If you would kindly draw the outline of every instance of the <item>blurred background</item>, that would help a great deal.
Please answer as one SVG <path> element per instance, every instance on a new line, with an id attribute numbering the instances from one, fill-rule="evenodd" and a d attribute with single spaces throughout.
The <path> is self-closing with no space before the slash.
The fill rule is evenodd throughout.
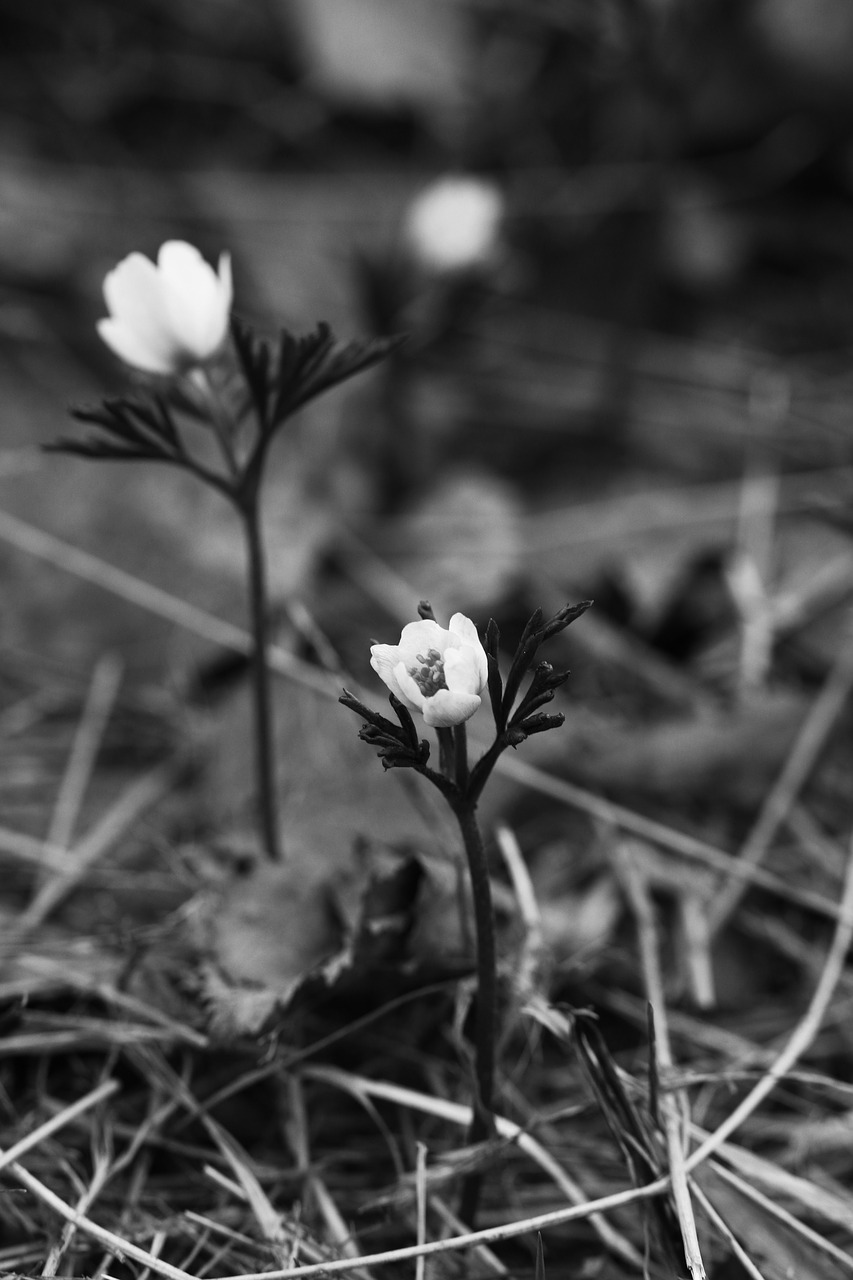
<path id="1" fill-rule="evenodd" d="M 341 338 L 403 328 L 411 338 L 399 362 L 312 407 L 274 456 L 267 513 L 276 598 L 304 597 L 329 620 L 368 598 L 367 612 L 407 616 L 415 599 L 508 618 L 534 601 L 596 595 L 596 640 L 618 656 L 629 633 L 647 657 L 736 684 L 744 672 L 718 645 L 744 613 L 731 558 L 745 549 L 762 591 L 801 588 L 830 563 L 829 601 L 848 591 L 849 405 L 853 288 L 853 14 L 846 0 L 176 0 L 2 2 L 0 225 L 0 508 L 224 617 L 240 616 L 243 548 L 229 512 L 185 478 L 153 467 L 96 466 L 39 453 L 37 446 L 67 430 L 66 409 L 126 386 L 126 376 L 95 336 L 104 274 L 132 249 L 154 256 L 164 239 L 187 238 L 212 259 L 233 254 L 237 310 L 262 326 L 306 330 L 327 319 Z M 27 540 L 16 525 L 0 541 L 7 660 L 89 667 L 93 650 L 118 645 L 140 675 L 182 668 L 196 656 L 193 640 L 9 542 Z M 461 269 L 437 262 L 413 238 L 413 208 L 434 182 L 461 173 L 487 185 L 501 210 L 488 249 Z M 823 662 L 816 629 L 797 655 L 798 678 Z"/>

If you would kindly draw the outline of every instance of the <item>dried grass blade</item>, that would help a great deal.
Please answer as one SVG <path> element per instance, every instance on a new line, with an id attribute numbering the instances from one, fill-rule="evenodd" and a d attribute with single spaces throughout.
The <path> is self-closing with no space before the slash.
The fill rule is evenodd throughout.
<path id="1" fill-rule="evenodd" d="M 660 947 L 654 906 L 631 843 L 623 842 L 618 851 L 616 865 L 635 917 L 646 993 L 653 1015 L 656 1034 L 654 1047 L 656 1073 L 671 1075 L 674 1065 L 668 1026 L 663 977 L 660 961 Z M 706 1273 L 698 1237 L 685 1164 L 684 1138 L 689 1122 L 688 1100 L 683 1090 L 665 1094 L 659 1098 L 660 1113 L 665 1136 L 673 1199 L 681 1233 L 686 1267 L 693 1280 L 705 1280 Z"/>
<path id="2" fill-rule="evenodd" d="M 817 1035 L 842 973 L 853 935 L 853 839 L 851 839 L 844 890 L 833 938 L 818 982 L 806 1012 L 795 1028 L 788 1041 L 770 1068 L 729 1116 L 687 1160 L 686 1168 L 689 1173 L 717 1149 L 757 1108 L 810 1046 Z"/>
<path id="3" fill-rule="evenodd" d="M 96 663 L 58 792 L 46 842 L 63 848 L 70 845 L 82 803 L 121 682 L 123 664 L 116 654 L 106 653 Z"/>
<path id="4" fill-rule="evenodd" d="M 470 1106 L 436 1098 L 407 1088 L 369 1079 L 331 1067 L 305 1067 L 302 1072 L 305 1077 L 320 1080 L 358 1096 L 380 1098 L 433 1115 L 465 1128 L 471 1124 L 472 1110 Z M 581 1206 L 586 1202 L 584 1192 L 537 1140 L 515 1123 L 498 1115 L 495 1120 L 498 1135 L 513 1142 L 548 1175 L 571 1203 Z M 593 1211 L 589 1219 L 603 1242 L 612 1252 L 635 1265 L 641 1264 L 641 1256 L 631 1243 Z M 660 1187 L 667 1184 L 661 1179 Z"/>
<path id="5" fill-rule="evenodd" d="M 805 783 L 830 732 L 853 690 L 853 638 L 848 637 L 808 713 L 779 776 L 767 796 L 760 813 L 740 851 L 738 861 L 744 870 L 756 870 L 764 858 L 774 837 L 790 811 L 800 790 Z M 746 890 L 747 882 L 742 878 L 728 880 L 709 909 L 709 923 L 712 934 L 719 932 L 738 905 Z"/>

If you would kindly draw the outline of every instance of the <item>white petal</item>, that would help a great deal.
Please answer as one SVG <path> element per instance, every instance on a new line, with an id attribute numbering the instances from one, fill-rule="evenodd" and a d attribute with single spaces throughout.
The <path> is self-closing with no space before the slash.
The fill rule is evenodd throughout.
<path id="1" fill-rule="evenodd" d="M 131 329 L 124 322 L 110 318 L 105 318 L 97 322 L 97 330 L 101 338 L 119 358 L 129 365 L 144 372 L 162 375 L 169 375 L 175 373 L 180 353 L 166 341 L 148 344 L 137 331 Z"/>
<path id="2" fill-rule="evenodd" d="M 400 652 L 397 646 L 382 644 L 371 645 L 370 665 L 383 681 L 393 692 L 397 693 L 396 680 L 393 676 L 394 669 L 400 662 Z"/>
<path id="3" fill-rule="evenodd" d="M 448 689 L 439 691 L 425 702 L 423 715 L 425 722 L 432 727 L 451 727 L 467 721 L 478 709 L 481 704 L 481 698 L 474 694 L 452 691 Z"/>
<path id="4" fill-rule="evenodd" d="M 488 679 L 488 659 L 484 648 L 479 638 L 475 624 L 463 614 L 457 613 L 450 618 L 450 630 L 451 636 L 459 636 L 469 645 L 476 655 L 476 660 L 478 676 L 478 691 L 482 691 L 486 686 Z"/>
<path id="5" fill-rule="evenodd" d="M 181 241 L 169 241 L 161 247 L 158 257 L 165 309 L 173 330 L 190 356 L 198 360 L 205 360 L 214 354 L 224 339 L 227 327 L 230 298 L 226 299 L 220 278 L 195 247 Z"/>
<path id="6" fill-rule="evenodd" d="M 155 265 L 141 254 L 134 252 L 117 265 L 106 277 L 104 283 L 104 295 L 110 315 L 127 332 L 115 340 L 122 343 L 123 349 L 119 354 L 130 363 L 150 371 L 156 366 L 156 372 L 172 372 L 176 349 L 170 322 L 166 313 L 159 276 Z M 128 341 L 131 334 L 136 343 L 140 357 L 139 362 L 131 356 Z M 113 340 L 116 332 L 110 327 L 104 340 L 116 350 Z"/>
<path id="7" fill-rule="evenodd" d="M 224 306 L 229 312 L 233 301 L 233 283 L 231 257 L 229 253 L 225 252 L 219 255 L 218 273 L 221 299 Z"/>
<path id="8" fill-rule="evenodd" d="M 425 654 L 433 648 L 443 655 L 450 639 L 449 633 L 432 620 L 426 619 L 407 624 L 402 631 L 399 648 L 402 659 L 409 666 L 414 665 L 419 654 Z"/>
<path id="9" fill-rule="evenodd" d="M 476 626 L 471 619 L 460 613 L 456 613 L 450 618 L 449 630 L 452 634 L 459 637 L 469 644 L 476 645 L 480 643 Z"/>
<path id="10" fill-rule="evenodd" d="M 416 682 L 409 673 L 405 663 L 400 662 L 393 673 L 399 690 L 398 697 L 412 710 L 423 713 L 426 718 L 426 710 L 431 700 L 426 697 Z"/>
<path id="11" fill-rule="evenodd" d="M 445 678 L 449 691 L 471 694 L 480 694 L 484 686 L 482 681 L 476 654 L 471 646 L 465 645 L 458 648 L 449 648 L 445 654 L 444 668 Z"/>

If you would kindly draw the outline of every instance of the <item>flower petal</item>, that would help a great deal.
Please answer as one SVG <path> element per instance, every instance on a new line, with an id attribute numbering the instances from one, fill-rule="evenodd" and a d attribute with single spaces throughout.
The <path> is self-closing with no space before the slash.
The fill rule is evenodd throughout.
<path id="1" fill-rule="evenodd" d="M 469 644 L 474 645 L 480 644 L 479 636 L 475 625 L 471 619 L 460 613 L 456 613 L 450 618 L 449 631 Z"/>
<path id="2" fill-rule="evenodd" d="M 122 358 L 138 367 L 159 372 L 171 372 L 177 348 L 165 308 L 159 275 L 154 264 L 141 253 L 133 253 L 119 263 L 105 278 L 103 292 L 110 315 L 128 333 L 117 340 L 123 344 Z M 140 358 L 139 362 L 130 355 L 126 337 L 133 334 Z M 115 338 L 115 330 L 109 329 L 110 336 Z M 111 338 L 105 338 L 109 345 L 113 345 Z"/>
<path id="3" fill-rule="evenodd" d="M 410 709 L 420 712 L 426 717 L 426 710 L 433 699 L 426 697 L 419 686 L 410 674 L 405 664 L 400 662 L 393 673 L 399 689 L 399 696 Z"/>
<path id="4" fill-rule="evenodd" d="M 429 726 L 439 728 L 456 726 L 471 718 L 482 704 L 479 695 L 443 689 L 425 701 L 423 712 L 425 721 Z"/>
<path id="5" fill-rule="evenodd" d="M 226 334 L 230 307 L 230 289 L 224 289 L 220 278 L 195 247 L 183 241 L 170 241 L 161 246 L 158 257 L 165 311 L 172 329 L 190 356 L 200 360 L 208 359 L 221 344 Z M 227 277 L 230 281 L 230 268 Z"/>
<path id="6" fill-rule="evenodd" d="M 450 640 L 449 633 L 432 620 L 424 619 L 407 624 L 403 629 L 399 645 L 400 656 L 407 666 L 414 666 L 419 654 L 424 654 L 430 649 L 434 649 L 443 655 Z"/>
<path id="7" fill-rule="evenodd" d="M 465 645 L 458 648 L 449 648 L 445 654 L 444 667 L 445 680 L 449 691 L 473 694 L 480 694 L 484 686 L 482 680 L 476 653 L 472 646 Z"/>
<path id="8" fill-rule="evenodd" d="M 488 680 L 488 659 L 484 648 L 481 642 L 475 625 L 471 620 L 461 613 L 456 613 L 451 617 L 449 629 L 452 636 L 459 636 L 471 647 L 475 654 L 478 674 L 478 691 L 482 691 L 486 687 Z"/>
<path id="9" fill-rule="evenodd" d="M 173 347 L 165 343 L 155 344 L 147 344 L 137 330 L 131 328 L 122 321 L 110 317 L 97 321 L 97 330 L 101 338 L 119 358 L 129 365 L 144 372 L 162 375 L 169 375 L 175 371 L 177 357 L 181 354 Z"/>
<path id="10" fill-rule="evenodd" d="M 398 686 L 394 674 L 394 670 L 401 660 L 399 646 L 383 644 L 371 645 L 370 665 L 383 681 L 395 694 L 399 697 Z"/>

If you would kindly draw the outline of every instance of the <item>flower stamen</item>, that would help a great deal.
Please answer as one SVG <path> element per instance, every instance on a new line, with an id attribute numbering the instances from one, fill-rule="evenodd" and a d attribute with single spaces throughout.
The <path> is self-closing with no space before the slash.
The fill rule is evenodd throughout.
<path id="1" fill-rule="evenodd" d="M 415 658 L 420 665 L 409 668 L 409 673 L 414 680 L 425 697 L 433 697 L 438 690 L 448 688 L 445 676 L 443 659 L 441 653 L 436 648 L 430 648 L 425 655 L 418 653 Z"/>

